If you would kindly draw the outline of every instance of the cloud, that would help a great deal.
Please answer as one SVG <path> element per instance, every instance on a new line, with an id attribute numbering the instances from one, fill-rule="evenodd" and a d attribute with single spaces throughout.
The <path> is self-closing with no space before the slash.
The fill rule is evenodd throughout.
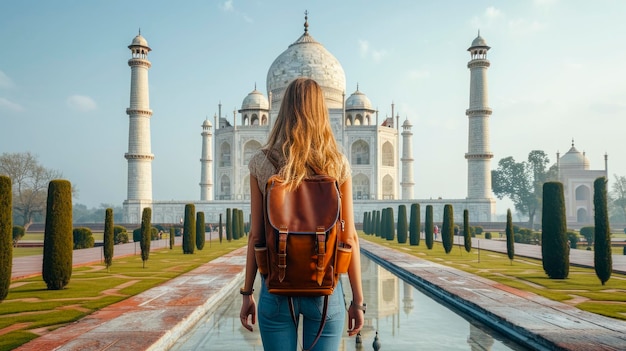
<path id="1" fill-rule="evenodd" d="M 234 10 L 233 0 L 227 0 L 218 6 L 224 11 L 227 12 L 233 12 Z"/>
<path id="2" fill-rule="evenodd" d="M 86 112 L 95 110 L 97 107 L 96 103 L 91 97 L 79 95 L 73 95 L 68 97 L 66 101 L 67 106 L 71 109 L 80 112 Z"/>
<path id="3" fill-rule="evenodd" d="M 484 17 L 491 20 L 496 19 L 502 16 L 502 12 L 494 7 L 493 6 L 489 6 L 485 11 Z"/>
<path id="4" fill-rule="evenodd" d="M 0 97 L 0 109 L 7 109 L 18 112 L 25 110 L 22 106 L 7 99 L 2 97 Z"/>
<path id="5" fill-rule="evenodd" d="M 542 30 L 545 26 L 541 23 L 537 21 L 531 21 L 524 19 L 517 19 L 509 21 L 508 26 L 512 33 L 517 34 L 531 34 Z"/>
<path id="6" fill-rule="evenodd" d="M 387 55 L 387 51 L 383 49 L 379 50 L 371 49 L 368 40 L 358 40 L 360 54 L 362 58 L 369 58 L 373 60 L 373 61 L 377 63 L 381 61 Z"/>
<path id="7" fill-rule="evenodd" d="M 492 6 L 486 8 L 482 15 L 473 17 L 470 22 L 473 28 L 489 28 L 493 27 L 498 20 L 505 17 L 504 13 L 500 10 Z"/>
<path id="8" fill-rule="evenodd" d="M 0 71 L 0 88 L 7 89 L 14 87 L 14 84 L 12 80 L 2 71 Z"/>

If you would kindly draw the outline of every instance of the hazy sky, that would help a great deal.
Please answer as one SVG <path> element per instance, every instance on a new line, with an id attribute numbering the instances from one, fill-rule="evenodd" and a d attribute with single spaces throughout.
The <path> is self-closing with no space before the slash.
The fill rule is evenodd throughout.
<path id="1" fill-rule="evenodd" d="M 80 190 L 75 202 L 97 207 L 101 203 L 120 205 L 126 197 L 128 122 L 130 75 L 128 46 L 140 28 L 151 48 L 149 73 L 153 164 L 153 199 L 158 200 L 199 200 L 201 125 L 206 116 L 212 121 L 220 100 L 229 119 L 255 85 L 266 95 L 266 73 L 275 58 L 303 33 L 304 11 L 309 10 L 309 33 L 341 62 L 347 77 L 347 97 L 359 87 L 379 110 L 380 118 L 390 114 L 392 101 L 396 112 L 413 123 L 415 197 L 465 198 L 467 194 L 467 110 L 469 98 L 468 48 L 479 30 L 489 45 L 489 104 L 493 111 L 490 121 L 493 170 L 500 159 L 510 156 L 523 161 L 531 150 L 544 150 L 554 163 L 557 151 L 567 153 L 574 138 L 577 150 L 585 151 L 593 169 L 604 169 L 604 153 L 609 154 L 609 175 L 626 175 L 625 129 L 626 97 L 626 2 L 617 0 L 455 1 L 295 1 L 291 0 L 167 1 L 49 1 L 7 0 L 0 2 L 0 153 L 31 151 L 45 167 L 58 170 Z M 511 203 L 498 202 L 497 213 L 504 213 Z"/>

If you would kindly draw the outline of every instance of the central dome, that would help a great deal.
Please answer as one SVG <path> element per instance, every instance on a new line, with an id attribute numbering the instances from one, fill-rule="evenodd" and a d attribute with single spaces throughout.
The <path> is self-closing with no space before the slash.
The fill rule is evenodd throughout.
<path id="1" fill-rule="evenodd" d="M 267 91 L 271 93 L 272 109 L 279 109 L 285 89 L 292 80 L 301 77 L 307 77 L 316 81 L 321 87 L 324 92 L 328 108 L 342 108 L 343 95 L 345 91 L 346 81 L 344 70 L 338 60 L 321 44 L 308 34 L 308 23 L 305 21 L 305 33 L 276 58 L 270 67 L 267 76 Z"/>

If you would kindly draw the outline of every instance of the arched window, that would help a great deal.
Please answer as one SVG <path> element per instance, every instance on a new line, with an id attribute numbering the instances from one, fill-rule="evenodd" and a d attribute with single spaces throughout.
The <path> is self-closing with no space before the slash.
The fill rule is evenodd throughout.
<path id="1" fill-rule="evenodd" d="M 220 155 L 219 166 L 231 166 L 231 149 L 230 145 L 226 142 L 225 142 L 221 144 L 220 149 Z"/>
<path id="2" fill-rule="evenodd" d="M 262 115 L 261 121 L 261 125 L 266 125 L 268 124 L 267 115 L 263 114 L 265 115 Z"/>
<path id="3" fill-rule="evenodd" d="M 245 126 L 249 125 L 249 119 L 247 114 L 244 114 L 243 119 L 243 125 Z"/>
<path id="4" fill-rule="evenodd" d="M 244 178 L 243 186 L 244 198 L 245 200 L 249 200 L 250 198 L 250 175 L 246 175 Z"/>
<path id="5" fill-rule="evenodd" d="M 353 192 L 353 199 L 370 199 L 370 182 L 368 177 L 363 174 L 359 174 L 354 176 L 352 180 Z"/>
<path id="6" fill-rule="evenodd" d="M 354 121 L 354 125 L 356 126 L 363 125 L 363 116 L 361 114 L 357 114 Z"/>
<path id="7" fill-rule="evenodd" d="M 252 140 L 247 142 L 244 146 L 244 153 L 243 157 L 244 161 L 244 165 L 248 165 L 249 161 L 256 152 L 261 148 L 261 144 L 257 141 L 256 140 Z"/>
<path id="8" fill-rule="evenodd" d="M 394 149 L 391 143 L 389 142 L 385 142 L 382 146 L 382 165 L 385 166 L 389 166 L 393 167 L 394 165 Z"/>
<path id="9" fill-rule="evenodd" d="M 249 125 L 259 125 L 259 119 L 257 114 L 252 114 L 251 119 L 251 124 Z"/>
<path id="10" fill-rule="evenodd" d="M 383 194 L 383 199 L 394 199 L 394 183 L 393 178 L 389 175 L 385 175 L 383 178 L 383 190 L 382 188 Z"/>
<path id="11" fill-rule="evenodd" d="M 366 113 L 364 121 L 364 125 L 371 125 L 371 117 L 368 113 L 367 115 Z"/>
<path id="12" fill-rule="evenodd" d="M 582 186 L 577 187 L 575 193 L 576 200 L 589 200 L 590 198 L 590 189 L 586 186 L 582 185 Z"/>
<path id="13" fill-rule="evenodd" d="M 220 184 L 220 200 L 230 200 L 231 198 L 231 186 L 230 179 L 228 176 L 224 175 L 221 177 Z"/>
<path id="14" fill-rule="evenodd" d="M 351 114 L 347 114 L 345 122 L 346 127 L 347 126 L 351 126 L 352 124 L 352 116 Z"/>
<path id="15" fill-rule="evenodd" d="M 589 218 L 587 210 L 583 208 L 579 208 L 577 211 L 577 222 L 580 223 L 585 223 L 589 222 Z"/>
<path id="16" fill-rule="evenodd" d="M 352 164 L 359 165 L 370 165 L 369 146 L 364 140 L 358 140 L 352 144 L 351 156 L 352 160 Z"/>

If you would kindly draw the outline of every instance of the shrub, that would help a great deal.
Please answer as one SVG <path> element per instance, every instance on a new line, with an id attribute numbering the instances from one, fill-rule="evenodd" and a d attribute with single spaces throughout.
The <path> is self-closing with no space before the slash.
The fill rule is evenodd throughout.
<path id="1" fill-rule="evenodd" d="M 408 230 L 407 226 L 407 222 L 406 205 L 400 205 L 398 209 L 397 233 L 397 239 L 398 243 L 403 244 L 407 243 Z"/>
<path id="2" fill-rule="evenodd" d="M 483 227 L 481 226 L 475 226 L 474 229 L 475 233 L 478 235 L 482 234 L 484 231 Z"/>
<path id="3" fill-rule="evenodd" d="M 390 207 L 386 208 L 387 212 L 387 213 L 385 225 L 385 231 L 387 236 L 387 240 L 393 241 L 395 238 L 395 232 L 394 215 L 393 208 Z"/>
<path id="4" fill-rule="evenodd" d="M 609 281 L 612 271 L 611 235 L 609 226 L 607 204 L 607 194 L 606 185 L 607 181 L 605 177 L 599 177 L 594 182 L 594 219 L 595 231 L 594 254 L 594 265 L 596 274 L 603 286 L 608 279 Z"/>
<path id="5" fill-rule="evenodd" d="M 118 225 L 114 225 L 113 230 L 114 239 L 114 243 L 115 245 L 129 242 L 129 238 L 127 230 L 125 227 Z"/>
<path id="6" fill-rule="evenodd" d="M 591 226 L 585 226 L 587 227 L 582 227 L 580 230 L 580 234 L 584 237 L 587 243 L 587 246 L 591 246 L 593 244 L 594 240 L 595 227 Z"/>
<path id="7" fill-rule="evenodd" d="M 140 243 L 142 264 L 145 269 L 145 263 L 149 258 L 150 249 L 151 243 L 151 233 L 153 228 L 151 226 L 151 208 L 147 207 L 142 210 L 141 233 L 141 238 Z"/>
<path id="8" fill-rule="evenodd" d="M 453 215 L 453 207 L 449 204 L 444 205 L 443 222 L 441 232 L 441 236 L 443 245 L 446 253 L 448 254 L 452 250 L 454 237 L 453 226 L 454 228 Z"/>
<path id="9" fill-rule="evenodd" d="M 420 243 L 421 223 L 421 219 L 420 206 L 418 203 L 414 203 L 411 205 L 410 212 L 409 237 L 410 245 L 419 245 Z"/>
<path id="10" fill-rule="evenodd" d="M 17 247 L 17 245 L 20 239 L 24 237 L 25 233 L 25 228 L 21 226 L 13 226 L 12 231 L 12 242 L 13 246 Z"/>
<path id="11" fill-rule="evenodd" d="M 487 239 L 492 239 L 492 233 L 490 232 L 486 232 L 484 236 L 486 240 Z"/>
<path id="12" fill-rule="evenodd" d="M 512 221 L 512 217 L 510 209 L 508 209 L 507 211 L 506 234 L 507 250 L 507 254 L 508 258 L 511 260 L 511 264 L 515 254 L 514 251 L 514 234 Z"/>
<path id="13" fill-rule="evenodd" d="M 133 242 L 141 242 L 141 227 L 140 227 L 133 230 Z"/>
<path id="14" fill-rule="evenodd" d="M 93 235 L 90 229 L 84 227 L 81 227 L 73 229 L 73 249 L 81 249 L 94 247 L 95 242 L 94 241 Z"/>
<path id="15" fill-rule="evenodd" d="M 114 252 L 114 234 L 113 213 L 113 209 L 108 207 L 105 211 L 105 221 L 103 237 L 103 252 L 105 264 L 108 270 L 112 263 Z"/>
<path id="16" fill-rule="evenodd" d="M 550 279 L 566 279 L 569 273 L 569 244 L 568 246 L 564 196 L 562 183 L 558 182 L 546 182 L 543 186 L 542 232 L 542 262 L 544 270 Z"/>
<path id="17" fill-rule="evenodd" d="M 69 283 L 72 272 L 72 251 L 73 246 L 72 233 L 72 194 L 70 181 L 65 180 L 51 180 L 49 184 L 47 196 L 47 202 L 45 222 L 43 256 L 42 273 L 42 277 L 49 290 L 58 290 L 62 289 Z"/>
<path id="18" fill-rule="evenodd" d="M 579 240 L 579 236 L 576 232 L 572 231 L 567 231 L 567 235 L 569 243 L 571 249 L 575 249 L 577 248 L 577 244 Z"/>
<path id="19" fill-rule="evenodd" d="M 223 226 L 222 219 L 222 215 L 220 212 L 219 217 L 219 226 L 218 228 L 219 242 L 222 243 L 223 235 Z"/>
<path id="20" fill-rule="evenodd" d="M 227 241 L 231 241 L 233 237 L 232 236 L 232 212 L 231 208 L 227 208 L 226 213 L 226 235 Z"/>
<path id="21" fill-rule="evenodd" d="M 11 279 L 12 267 L 13 243 L 15 235 L 15 231 L 12 225 L 12 187 L 11 180 L 8 176 L 0 175 L 0 301 L 4 300 L 8 294 Z"/>
<path id="22" fill-rule="evenodd" d="M 159 233 L 157 228 L 155 227 L 151 227 L 150 230 L 150 239 L 151 241 L 158 240 L 159 238 Z"/>
<path id="23" fill-rule="evenodd" d="M 425 237 L 426 245 L 429 250 L 432 249 L 433 245 L 433 234 L 434 230 L 433 215 L 433 209 L 432 205 L 427 205 L 426 209 L 425 218 Z"/>
<path id="24" fill-rule="evenodd" d="M 204 212 L 197 212 L 196 217 L 196 240 L 195 244 L 197 249 L 201 251 L 204 247 L 206 234 L 205 236 L 206 228 Z"/>
<path id="25" fill-rule="evenodd" d="M 471 238 L 471 235 L 469 221 L 469 214 L 468 209 L 465 209 L 463 215 L 463 227 L 464 245 L 466 252 L 470 253 L 472 244 Z"/>
<path id="26" fill-rule="evenodd" d="M 195 220 L 195 204 L 186 204 L 185 207 L 184 228 L 183 235 L 183 254 L 193 254 L 195 250 L 195 238 L 196 234 L 195 231 L 196 227 Z"/>

